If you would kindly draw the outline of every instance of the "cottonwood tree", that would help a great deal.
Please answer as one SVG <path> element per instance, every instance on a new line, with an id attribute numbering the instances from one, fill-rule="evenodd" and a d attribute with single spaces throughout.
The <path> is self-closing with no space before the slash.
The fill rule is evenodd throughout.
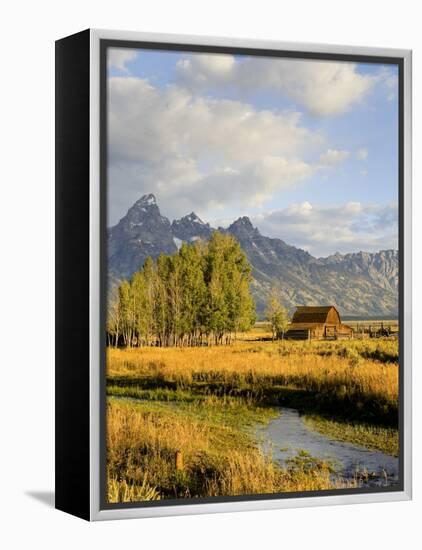
<path id="1" fill-rule="evenodd" d="M 277 339 L 283 338 L 289 321 L 288 312 L 286 308 L 282 304 L 279 289 L 273 288 L 270 293 L 267 300 L 267 305 L 265 313 L 266 320 L 271 324 L 272 336 L 273 341 Z"/>
<path id="2" fill-rule="evenodd" d="M 115 326 L 111 319 L 118 319 L 119 333 L 125 346 L 143 346 L 147 345 L 170 346 L 177 346 L 230 343 L 237 333 L 248 330 L 255 323 L 255 305 L 250 293 L 251 269 L 246 257 L 239 244 L 234 237 L 215 231 L 208 243 L 200 242 L 189 245 L 184 243 L 178 252 L 172 256 L 160 255 L 156 262 L 148 258 L 142 269 L 135 273 L 129 281 L 123 281 L 119 287 L 117 311 L 110 311 L 110 326 Z"/>
<path id="3" fill-rule="evenodd" d="M 107 298 L 108 302 L 107 329 L 107 345 L 117 347 L 119 341 L 120 331 L 120 312 L 119 301 L 118 288 L 115 286 L 110 289 L 109 290 Z"/>

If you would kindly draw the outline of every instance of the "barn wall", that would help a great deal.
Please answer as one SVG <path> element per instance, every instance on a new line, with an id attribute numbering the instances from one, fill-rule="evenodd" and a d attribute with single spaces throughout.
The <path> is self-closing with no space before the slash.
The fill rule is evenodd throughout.
<path id="1" fill-rule="evenodd" d="M 335 308 L 331 308 L 327 315 L 326 323 L 329 324 L 339 325 L 341 323 L 339 314 L 338 313 Z"/>
<path id="2" fill-rule="evenodd" d="M 324 307 L 309 308 L 299 306 L 293 316 L 292 321 L 286 335 L 286 339 L 306 339 L 309 337 L 312 339 L 322 339 L 353 338 L 353 330 L 348 326 L 341 323 L 339 314 L 335 307 L 331 306 L 330 308 Z"/>

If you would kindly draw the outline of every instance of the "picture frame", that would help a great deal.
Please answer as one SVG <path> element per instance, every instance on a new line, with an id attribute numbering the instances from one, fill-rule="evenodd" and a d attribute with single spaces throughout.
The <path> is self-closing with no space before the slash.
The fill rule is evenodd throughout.
<path id="1" fill-rule="evenodd" d="M 412 323 L 411 258 L 411 51 L 405 50 L 189 36 L 89 29 L 56 41 L 56 508 L 87 520 L 104 520 L 313 506 L 406 500 L 411 498 L 412 477 L 411 338 Z M 389 64 L 397 68 L 398 142 L 397 158 L 398 226 L 398 404 L 399 470 L 396 486 L 344 488 L 278 493 L 243 494 L 111 503 L 107 501 L 106 394 L 106 306 L 109 283 L 107 273 L 107 190 L 110 129 L 108 124 L 107 52 L 109 48 L 127 48 L 163 52 L 231 55 L 258 58 L 378 64 Z"/>

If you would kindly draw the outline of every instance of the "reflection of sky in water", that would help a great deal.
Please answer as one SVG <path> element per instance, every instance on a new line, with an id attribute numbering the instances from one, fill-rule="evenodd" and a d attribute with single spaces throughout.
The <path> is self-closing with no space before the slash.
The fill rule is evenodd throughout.
<path id="1" fill-rule="evenodd" d="M 331 440 L 325 436 L 309 429 L 300 417 L 295 409 L 281 408 L 281 415 L 272 421 L 264 428 L 260 428 L 257 433 L 261 448 L 266 454 L 271 453 L 274 459 L 285 465 L 287 460 L 296 456 L 300 450 L 305 450 L 313 457 L 332 462 L 340 474 L 347 478 L 353 478 L 356 472 L 366 471 L 370 474 L 375 472 L 376 476 L 368 484 L 381 485 L 385 484 L 385 470 L 390 484 L 398 479 L 398 458 L 377 451 L 369 450 L 353 444 Z"/>

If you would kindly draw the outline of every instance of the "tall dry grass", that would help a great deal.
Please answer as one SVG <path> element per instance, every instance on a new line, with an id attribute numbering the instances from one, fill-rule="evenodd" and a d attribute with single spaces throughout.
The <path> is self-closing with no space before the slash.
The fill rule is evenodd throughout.
<path id="1" fill-rule="evenodd" d="M 395 424 L 397 417 L 398 389 L 398 364 L 364 358 L 366 354 L 383 352 L 380 346 L 385 345 L 384 353 L 390 353 L 391 341 L 375 344 L 378 348 L 369 348 L 360 342 L 349 346 L 345 343 L 313 342 L 299 346 L 297 342 L 277 344 L 237 342 L 234 346 L 202 348 L 152 348 L 125 350 L 109 349 L 107 353 L 108 379 L 110 384 L 127 386 L 134 385 L 140 388 L 156 388 L 185 389 L 210 392 L 249 395 L 257 398 L 277 400 L 282 388 L 289 388 L 317 395 L 320 403 L 332 403 L 334 408 L 343 402 L 350 410 L 354 409 L 359 413 L 370 413 L 375 421 Z"/>
<path id="2" fill-rule="evenodd" d="M 160 499 L 320 490 L 351 486 L 333 475 L 328 464 L 305 456 L 298 457 L 284 470 L 258 450 L 244 428 L 267 419 L 272 410 L 258 405 L 278 404 L 291 405 L 311 413 L 315 411 L 334 416 L 388 426 L 388 430 L 378 430 L 379 445 L 386 445 L 384 435 L 392 440 L 386 441 L 390 447 L 397 433 L 389 430 L 397 426 L 398 380 L 397 340 L 334 342 L 280 342 L 260 341 L 255 332 L 228 347 L 115 349 L 107 349 L 107 375 L 108 393 L 117 397 L 136 397 L 138 403 L 111 398 L 107 412 L 107 446 L 108 496 L 110 502 L 119 502 Z M 352 426 L 341 427 L 322 420 L 317 427 L 322 431 L 339 431 L 339 438 L 362 438 L 373 432 Z M 175 468 L 175 452 L 183 451 L 184 469 L 180 471 Z"/>
<path id="3" fill-rule="evenodd" d="M 312 462 L 311 467 L 308 461 L 297 461 L 286 469 L 281 469 L 246 440 L 237 437 L 236 430 L 223 426 L 219 427 L 169 410 L 153 412 L 143 410 L 142 405 L 137 406 L 123 402 L 113 402 L 108 404 L 107 415 L 108 491 L 109 502 L 119 502 L 165 498 L 193 498 L 209 496 L 239 495 L 273 493 L 289 491 L 309 491 L 354 486 L 339 479 L 333 479 L 329 465 L 320 461 Z M 175 470 L 175 452 L 182 449 L 184 460 L 184 471 Z"/>

